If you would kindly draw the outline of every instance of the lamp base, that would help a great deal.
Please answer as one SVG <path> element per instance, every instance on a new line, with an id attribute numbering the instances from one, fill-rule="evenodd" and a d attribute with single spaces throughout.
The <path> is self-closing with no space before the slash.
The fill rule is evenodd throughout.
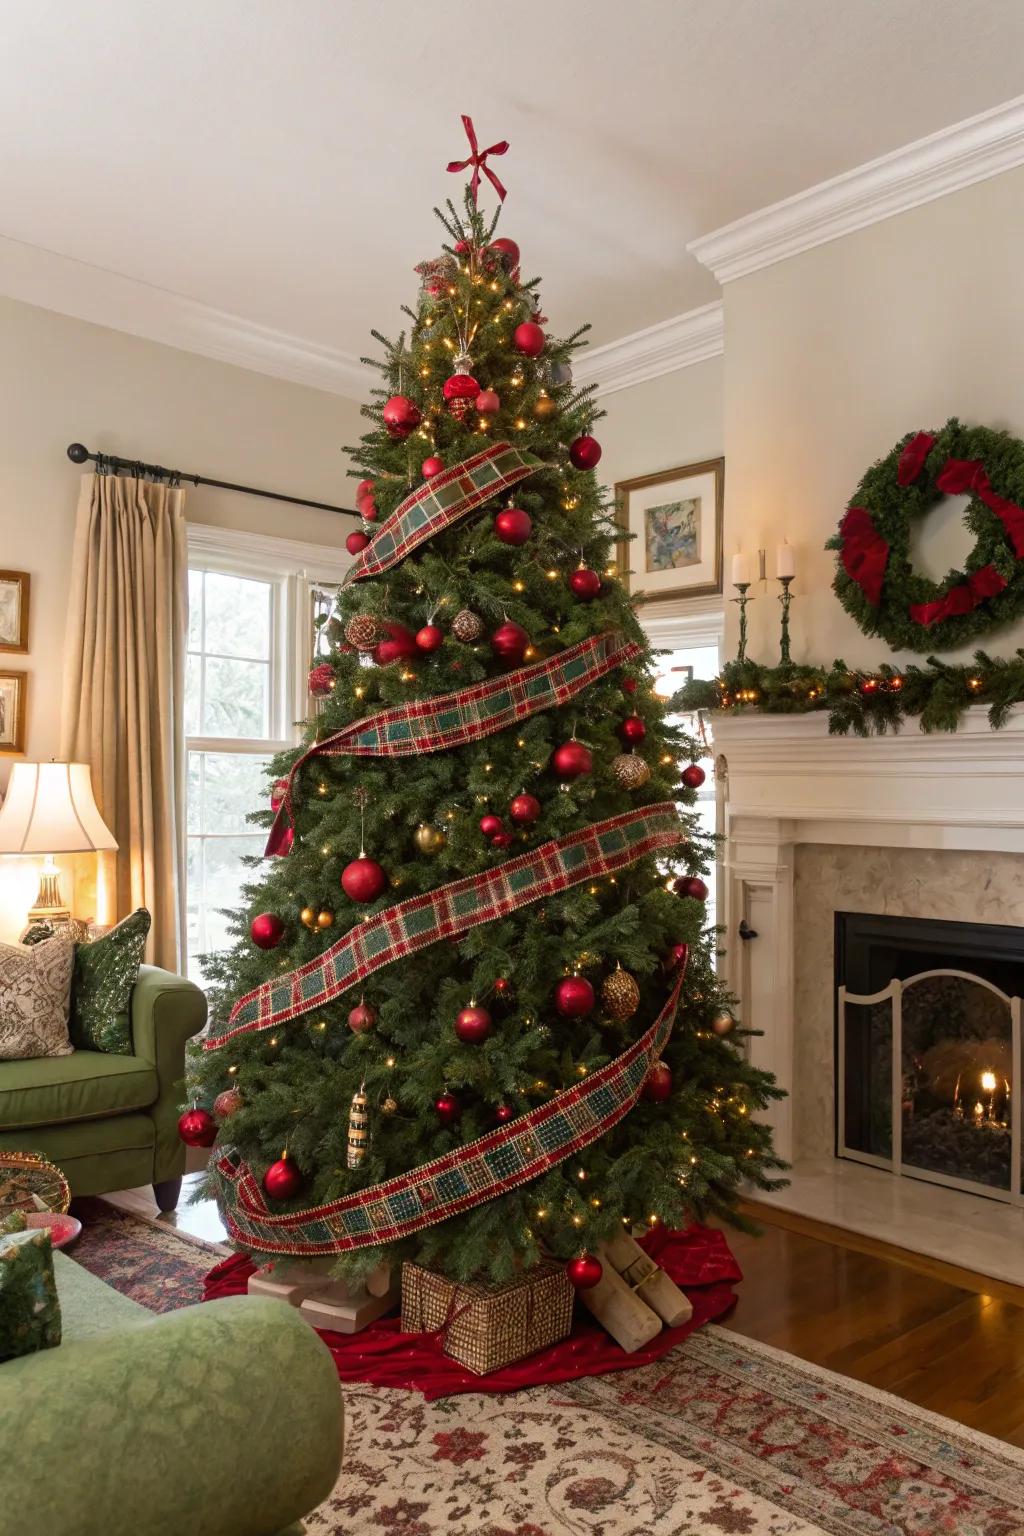
<path id="1" fill-rule="evenodd" d="M 40 876 L 40 883 L 35 902 L 28 914 L 29 922 L 47 921 L 53 923 L 66 923 L 70 921 L 71 915 L 70 909 L 64 904 L 60 886 L 60 873 L 52 856 L 47 856 L 44 861 Z"/>

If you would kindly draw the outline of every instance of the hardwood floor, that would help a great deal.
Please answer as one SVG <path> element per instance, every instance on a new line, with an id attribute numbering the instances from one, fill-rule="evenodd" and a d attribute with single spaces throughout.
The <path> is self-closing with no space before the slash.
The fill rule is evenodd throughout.
<path id="1" fill-rule="evenodd" d="M 866 1252 L 776 1226 L 765 1207 L 749 1207 L 747 1212 L 762 1224 L 762 1235 L 754 1238 L 728 1228 L 727 1237 L 744 1273 L 736 1307 L 722 1326 L 880 1389 L 1019 1446 L 1024 1446 L 1024 1292 L 1001 1284 L 996 1295 L 974 1276 L 967 1285 L 913 1266 L 913 1256 Z"/>
<path id="2" fill-rule="evenodd" d="M 760 1206 L 748 1206 L 747 1211 L 762 1227 L 762 1236 L 749 1236 L 728 1227 L 726 1235 L 744 1273 L 735 1309 L 723 1322 L 729 1329 L 868 1384 L 1014 1444 L 1024 1447 L 1024 1291 L 997 1281 L 987 1286 L 978 1276 Z M 225 1236 L 214 1202 L 186 1203 L 200 1176 L 188 1174 L 177 1212 L 159 1219 L 163 1223 L 214 1243 Z M 107 1197 L 149 1219 L 158 1214 L 148 1187 Z"/>

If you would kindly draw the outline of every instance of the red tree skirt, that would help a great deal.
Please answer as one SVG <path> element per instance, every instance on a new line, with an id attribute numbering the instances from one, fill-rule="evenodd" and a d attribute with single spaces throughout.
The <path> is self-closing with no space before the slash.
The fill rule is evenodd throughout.
<path id="1" fill-rule="evenodd" d="M 320 1330 L 320 1336 L 331 1352 L 341 1381 L 418 1390 L 429 1400 L 469 1392 L 501 1393 L 629 1368 L 658 1360 L 697 1328 L 724 1315 L 734 1303 L 733 1285 L 743 1276 L 722 1232 L 696 1225 L 684 1232 L 656 1232 L 641 1238 L 641 1245 L 687 1294 L 693 1306 L 692 1320 L 684 1326 L 663 1330 L 647 1347 L 627 1355 L 582 1307 L 577 1307 L 571 1338 L 485 1377 L 476 1376 L 443 1353 L 441 1338 L 436 1333 L 402 1334 L 397 1313 L 383 1318 L 354 1336 Z M 204 1300 L 244 1294 L 255 1265 L 244 1255 L 234 1255 L 217 1264 L 205 1278 Z"/>

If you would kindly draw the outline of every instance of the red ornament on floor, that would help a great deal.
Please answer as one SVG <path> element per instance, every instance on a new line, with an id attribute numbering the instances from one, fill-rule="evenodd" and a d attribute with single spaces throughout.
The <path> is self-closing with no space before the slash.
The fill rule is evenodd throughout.
<path id="1" fill-rule="evenodd" d="M 378 862 L 361 854 L 360 858 L 348 864 L 342 873 L 341 884 L 346 894 L 353 900 L 360 903 L 369 903 L 376 899 L 384 889 L 387 883 L 386 873 Z"/>
<path id="2" fill-rule="evenodd" d="M 600 1260 L 588 1251 L 567 1262 L 566 1275 L 573 1287 L 578 1291 L 591 1289 L 599 1283 L 603 1275 L 603 1267 Z"/>
<path id="3" fill-rule="evenodd" d="M 285 932 L 285 923 L 276 913 L 262 913 L 253 918 L 250 925 L 250 935 L 253 943 L 262 949 L 267 950 L 274 948 L 281 942 Z"/>
<path id="4" fill-rule="evenodd" d="M 355 1034 L 359 1034 L 371 1031 L 377 1022 L 377 1010 L 370 1005 L 360 1002 L 349 1011 L 347 1022 L 349 1027 Z"/>
<path id="5" fill-rule="evenodd" d="M 595 995 L 593 987 L 586 978 L 578 976 L 565 977 L 557 984 L 555 992 L 555 1004 L 557 1009 L 564 1017 L 577 1018 L 586 1016 L 593 1010 L 595 1003 Z"/>
<path id="6" fill-rule="evenodd" d="M 269 1166 L 262 1180 L 264 1190 L 271 1199 L 284 1201 L 294 1197 L 302 1187 L 304 1177 L 285 1152 L 282 1157 Z"/>
<path id="7" fill-rule="evenodd" d="M 444 641 L 444 633 L 437 625 L 429 624 L 420 629 L 415 635 L 415 643 L 418 649 L 426 654 L 430 654 L 438 650 Z"/>
<path id="8" fill-rule="evenodd" d="M 577 597 L 583 601 L 588 601 L 598 596 L 601 589 L 601 578 L 598 572 L 585 566 L 581 565 L 572 572 L 569 579 L 569 584 L 571 589 Z"/>
<path id="9" fill-rule="evenodd" d="M 705 771 L 697 764 L 690 764 L 682 771 L 681 778 L 683 785 L 690 790 L 697 790 L 704 784 L 706 777 Z"/>
<path id="10" fill-rule="evenodd" d="M 702 902 L 706 901 L 709 891 L 707 884 L 699 876 L 684 876 L 676 879 L 673 887 L 677 895 L 694 899 Z"/>
<path id="11" fill-rule="evenodd" d="M 446 1090 L 435 1102 L 435 1111 L 441 1123 L 447 1127 L 455 1125 L 461 1117 L 462 1111 L 462 1104 L 455 1095 Z"/>
<path id="12" fill-rule="evenodd" d="M 663 1061 L 658 1061 L 651 1067 L 643 1088 L 643 1097 L 652 1102 L 662 1102 L 668 1099 L 672 1090 L 672 1073 L 668 1065 Z"/>
<path id="13" fill-rule="evenodd" d="M 445 467 L 443 460 L 437 456 L 430 456 L 424 460 L 421 466 L 421 471 L 424 479 L 430 479 L 441 473 Z"/>
<path id="14" fill-rule="evenodd" d="M 488 813 L 481 817 L 479 824 L 480 829 L 484 836 L 490 839 L 504 831 L 504 825 L 502 819 L 494 813 Z"/>
<path id="15" fill-rule="evenodd" d="M 390 398 L 383 407 L 383 421 L 390 436 L 399 439 L 405 438 L 420 423 L 421 413 L 415 402 L 403 395 L 395 395 Z"/>
<path id="16" fill-rule="evenodd" d="M 490 1034 L 493 1022 L 490 1014 L 485 1008 L 472 1004 L 460 1011 L 455 1020 L 454 1028 L 456 1036 L 463 1044 L 481 1044 Z"/>
<path id="17" fill-rule="evenodd" d="M 491 637 L 490 644 L 495 655 L 507 666 L 518 666 L 522 661 L 529 643 L 529 636 L 524 628 L 516 623 L 507 619 Z"/>
<path id="18" fill-rule="evenodd" d="M 637 745 L 645 739 L 647 733 L 645 724 L 642 718 L 636 715 L 625 717 L 619 728 L 620 737 L 626 744 Z"/>
<path id="19" fill-rule="evenodd" d="M 532 321 L 521 322 L 513 334 L 513 342 L 518 351 L 531 358 L 536 358 L 543 352 L 546 341 L 545 334 L 539 325 Z"/>
<path id="20" fill-rule="evenodd" d="M 589 470 L 594 468 L 602 457 L 602 449 L 600 443 L 593 437 L 589 435 L 581 435 L 570 444 L 569 456 L 572 463 L 578 470 Z"/>
<path id="21" fill-rule="evenodd" d="M 494 518 L 493 530 L 498 539 L 507 545 L 516 546 L 524 544 L 530 537 L 532 530 L 532 519 L 523 509 L 511 507 L 500 510 Z"/>
<path id="22" fill-rule="evenodd" d="M 574 738 L 556 748 L 552 755 L 551 764 L 553 770 L 559 778 L 570 781 L 591 772 L 593 763 L 590 750 Z"/>
<path id="23" fill-rule="evenodd" d="M 213 1145 L 217 1134 L 217 1126 L 213 1117 L 207 1110 L 196 1107 L 187 1111 L 180 1116 L 177 1125 L 180 1138 L 187 1146 L 208 1148 Z"/>
<path id="24" fill-rule="evenodd" d="M 362 530 L 354 530 L 346 537 L 346 550 L 354 556 L 358 554 L 370 544 L 370 536 Z"/>
<path id="25" fill-rule="evenodd" d="M 475 400 L 475 409 L 481 416 L 495 416 L 500 409 L 501 401 L 499 396 L 494 390 L 486 389 L 480 391 Z"/>
<path id="26" fill-rule="evenodd" d="M 532 826 L 539 818 L 542 812 L 541 802 L 533 795 L 524 791 L 512 799 L 509 806 L 509 814 L 512 821 L 516 824 L 522 826 Z"/>

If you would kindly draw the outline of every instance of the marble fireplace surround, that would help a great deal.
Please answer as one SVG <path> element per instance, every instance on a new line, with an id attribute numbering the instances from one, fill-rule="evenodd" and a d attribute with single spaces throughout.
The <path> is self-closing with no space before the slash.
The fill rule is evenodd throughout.
<path id="1" fill-rule="evenodd" d="M 719 917 L 726 928 L 724 970 L 748 1025 L 765 1033 L 750 1042 L 750 1059 L 774 1073 L 789 1095 L 770 1115 L 781 1155 L 796 1165 L 792 1187 L 777 1203 L 844 1226 L 843 1210 L 856 1208 L 860 1227 L 869 1229 L 872 1191 L 880 1212 L 894 1212 L 895 1241 L 930 1252 L 928 1241 L 914 1242 L 901 1202 L 927 1212 L 938 1187 L 834 1159 L 833 917 L 836 910 L 1024 926 L 1024 707 L 1016 710 L 1002 731 L 990 730 L 984 708 L 973 708 L 956 734 L 926 735 L 910 724 L 898 734 L 865 739 L 830 737 L 824 715 L 793 716 L 727 715 L 714 718 L 714 746 L 725 839 Z M 977 1196 L 941 1190 L 942 1201 L 983 1225 L 1012 1222 L 1015 1242 L 1024 1243 L 1024 1214 Z M 1014 1249 L 1015 1278 L 1024 1282 L 1024 1247 Z M 742 920 L 758 936 L 742 942 L 737 933 Z M 1003 1273 L 1005 1263 L 975 1264 L 986 1273 Z"/>

